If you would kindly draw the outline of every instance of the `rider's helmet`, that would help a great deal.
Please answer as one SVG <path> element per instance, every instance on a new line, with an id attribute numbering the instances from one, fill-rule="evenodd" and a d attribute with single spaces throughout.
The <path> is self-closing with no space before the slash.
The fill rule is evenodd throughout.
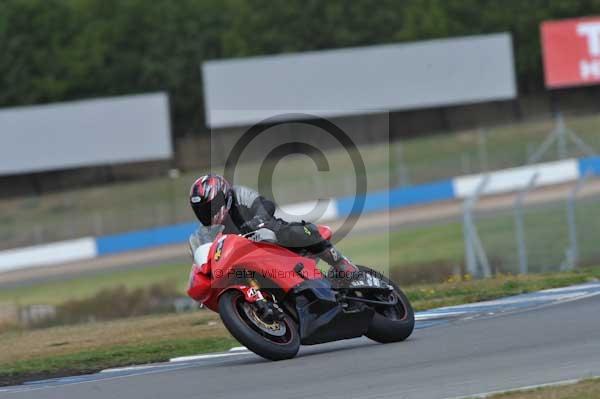
<path id="1" fill-rule="evenodd" d="M 217 225 L 222 224 L 231 206 L 233 197 L 231 186 L 227 180 L 220 175 L 212 174 L 208 174 L 197 179 L 192 185 L 190 191 L 190 204 L 196 216 L 204 226 Z"/>

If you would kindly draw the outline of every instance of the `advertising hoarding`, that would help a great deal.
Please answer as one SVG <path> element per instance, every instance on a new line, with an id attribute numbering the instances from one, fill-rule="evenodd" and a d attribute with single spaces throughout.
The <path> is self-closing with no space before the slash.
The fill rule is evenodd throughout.
<path id="1" fill-rule="evenodd" d="M 541 33 L 546 88 L 558 88 L 587 85 L 592 85 L 600 83 L 600 17 L 588 17 L 583 18 L 544 22 L 541 26 Z"/>

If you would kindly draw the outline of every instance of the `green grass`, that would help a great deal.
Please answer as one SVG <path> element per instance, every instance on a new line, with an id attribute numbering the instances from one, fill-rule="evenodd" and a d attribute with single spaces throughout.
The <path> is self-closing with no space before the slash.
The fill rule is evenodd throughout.
<path id="1" fill-rule="evenodd" d="M 189 186 L 195 177 L 204 170 L 185 173 L 178 179 L 165 178 L 108 185 L 93 188 L 68 191 L 41 196 L 0 201 L 0 249 L 90 235 L 99 235 L 150 227 L 191 220 L 192 216 L 188 208 L 186 197 Z M 478 153 L 480 146 L 478 131 L 464 131 L 410 138 L 402 141 L 402 158 L 412 184 L 421 183 L 468 173 L 480 172 L 484 167 Z M 277 164 L 273 185 L 278 202 L 287 203 L 323 197 L 354 194 L 352 167 L 344 151 L 328 151 L 327 156 L 332 171 L 318 173 L 309 157 L 289 157 Z M 522 165 L 526 162 L 528 152 L 540 144 L 553 127 L 553 120 L 543 120 L 489 129 L 487 136 L 487 169 L 491 170 Z M 390 180 L 396 185 L 398 181 L 398 166 L 399 147 L 396 143 L 390 146 L 378 144 L 359 148 L 367 169 L 368 189 L 374 190 L 388 187 Z M 594 148 L 600 149 L 600 116 L 568 117 L 566 123 Z M 238 183 L 256 187 L 260 163 L 249 163 L 239 169 Z M 571 144 L 568 156 L 581 156 Z M 556 154 L 553 148 L 544 160 L 553 160 Z M 217 166 L 213 170 L 217 172 L 222 168 Z"/>
<path id="2" fill-rule="evenodd" d="M 600 267 L 578 269 L 568 272 L 559 272 L 530 275 L 498 275 L 493 278 L 478 280 L 473 280 L 468 277 L 451 277 L 446 282 L 439 284 L 432 284 L 412 285 L 404 288 L 415 310 L 425 310 L 445 306 L 449 306 L 467 303 L 477 302 L 542 290 L 579 284 L 600 279 Z"/>
<path id="3" fill-rule="evenodd" d="M 0 290 L 0 303 L 17 303 L 21 305 L 38 304 L 56 304 L 64 302 L 70 299 L 80 299 L 88 297 L 103 289 L 122 285 L 128 288 L 135 288 L 148 286 L 154 283 L 159 283 L 165 281 L 175 281 L 183 294 L 189 271 L 190 265 L 180 264 L 167 264 L 161 266 L 127 270 L 104 272 L 89 276 L 78 277 L 65 280 L 37 283 L 29 286 L 8 288 Z"/>
<path id="4" fill-rule="evenodd" d="M 491 399 L 594 399 L 600 397 L 600 379 L 596 378 L 582 381 L 575 384 L 569 384 L 551 387 L 540 388 L 531 390 L 519 391 L 495 395 L 488 397 Z"/>
<path id="5" fill-rule="evenodd" d="M 226 350 L 238 344 L 226 331 L 217 314 L 204 310 L 180 314 L 165 314 L 135 317 L 117 320 L 33 329 L 9 330 L 0 333 L 2 348 L 0 352 L 0 380 L 5 383 L 58 375 L 86 373 L 106 368 L 161 361 L 177 356 Z"/>
<path id="6" fill-rule="evenodd" d="M 237 341 L 230 337 L 226 336 L 221 338 L 209 338 L 168 340 L 150 343 L 141 343 L 133 345 L 122 345 L 55 356 L 51 356 L 14 362 L 3 365 L 0 371 L 0 385 L 18 384 L 31 379 L 40 378 L 48 378 L 73 374 L 85 374 L 99 371 L 108 368 L 153 362 L 167 361 L 171 358 L 184 355 L 224 351 L 238 345 Z"/>

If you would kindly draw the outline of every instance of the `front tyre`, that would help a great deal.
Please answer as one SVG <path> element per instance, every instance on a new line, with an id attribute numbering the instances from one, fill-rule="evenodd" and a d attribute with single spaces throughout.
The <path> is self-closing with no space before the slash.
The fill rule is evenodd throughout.
<path id="1" fill-rule="evenodd" d="M 408 299 L 402 290 L 392 281 L 383 275 L 365 266 L 357 266 L 362 273 L 369 274 L 381 280 L 386 284 L 393 287 L 393 295 L 397 296 L 398 301 L 395 306 L 374 306 L 375 313 L 367 331 L 366 336 L 375 341 L 382 343 L 387 343 L 403 341 L 410 336 L 414 329 L 415 322 L 413 309 Z M 386 298 L 379 298 L 383 300 Z"/>
<path id="2" fill-rule="evenodd" d="M 224 292 L 220 297 L 218 304 L 220 317 L 228 330 L 239 342 L 258 355 L 270 360 L 280 360 L 293 358 L 298 352 L 300 345 L 300 340 L 297 327 L 290 316 L 286 314 L 282 320 L 271 323 L 267 323 L 258 317 L 255 305 L 246 301 L 242 293 L 236 289 Z"/>

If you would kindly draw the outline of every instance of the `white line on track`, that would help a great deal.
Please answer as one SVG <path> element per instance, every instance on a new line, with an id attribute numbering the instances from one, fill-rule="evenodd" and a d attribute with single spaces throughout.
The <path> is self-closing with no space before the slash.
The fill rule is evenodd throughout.
<path id="1" fill-rule="evenodd" d="M 230 349 L 229 348 L 229 352 L 233 352 L 248 351 L 248 349 L 244 346 L 240 346 L 238 347 L 234 347 Z"/>
<path id="2" fill-rule="evenodd" d="M 238 351 L 234 352 L 223 353 L 213 354 L 195 355 L 189 356 L 185 356 L 173 358 L 168 361 L 170 362 L 182 362 L 198 360 L 209 359 L 234 356 L 245 355 L 251 353 L 248 351 Z"/>
<path id="3" fill-rule="evenodd" d="M 20 385 L 7 388 L 3 388 L 0 392 L 6 392 L 13 393 L 34 391 L 58 388 L 65 385 L 34 385 Z M 133 375 L 134 376 L 150 375 L 165 372 L 171 372 L 194 367 L 194 365 L 187 364 L 183 364 L 176 367 L 172 367 L 167 369 L 159 368 L 148 370 Z M 132 375 L 117 375 L 110 377 L 97 380 L 83 380 L 70 383 L 67 385 L 79 385 L 91 383 L 118 380 L 132 377 Z"/>
<path id="4" fill-rule="evenodd" d="M 112 368 L 101 370 L 100 373 L 122 372 L 123 371 L 143 370 L 153 368 L 161 367 L 161 365 L 159 364 L 154 364 L 150 365 L 145 365 L 133 366 L 117 368 Z"/>
<path id="5" fill-rule="evenodd" d="M 448 312 L 428 313 L 424 312 L 420 312 L 415 314 L 415 320 L 419 321 L 424 320 L 430 320 L 444 318 L 451 316 L 456 316 L 468 313 L 467 311 L 446 311 Z"/>
<path id="6" fill-rule="evenodd" d="M 573 286 L 565 286 L 567 287 L 552 288 L 539 291 L 541 293 L 556 293 L 568 291 L 572 291 L 573 290 Z M 580 285 L 580 287 L 587 288 L 596 288 L 600 286 L 600 282 L 596 281 L 595 281 L 585 284 L 585 283 Z"/>
<path id="7" fill-rule="evenodd" d="M 155 364 L 112 368 L 101 370 L 100 373 L 107 373 L 129 371 L 133 371 L 164 367 L 168 367 L 170 363 L 190 361 L 206 359 L 211 359 L 245 354 L 249 354 L 251 352 L 244 346 L 230 348 L 227 353 L 216 353 L 196 355 L 185 356 L 169 359 L 169 363 L 162 364 Z"/>

